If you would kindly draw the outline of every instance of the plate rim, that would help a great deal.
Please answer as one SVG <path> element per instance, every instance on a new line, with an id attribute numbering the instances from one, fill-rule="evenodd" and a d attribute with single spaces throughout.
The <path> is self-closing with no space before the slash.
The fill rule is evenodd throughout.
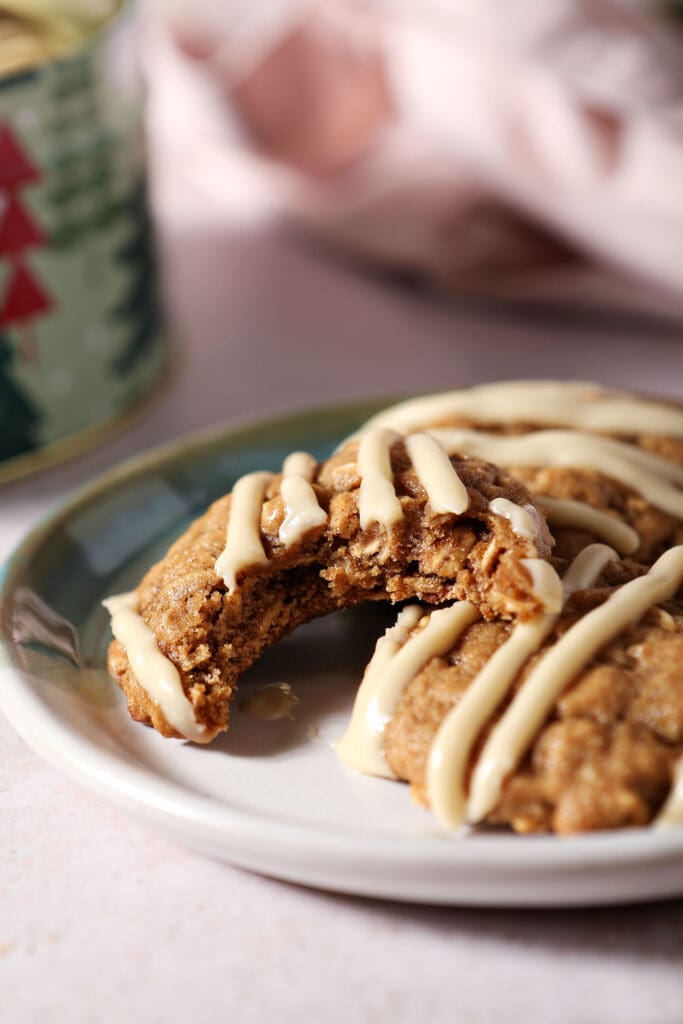
<path id="1" fill-rule="evenodd" d="M 152 771 L 122 761 L 72 729 L 27 685 L 11 636 L 11 624 L 3 613 L 27 559 L 46 542 L 57 527 L 122 481 L 138 477 L 194 450 L 240 441 L 241 436 L 311 419 L 318 415 L 363 415 L 387 403 L 381 398 L 332 405 L 310 406 L 273 416 L 250 415 L 187 434 L 127 458 L 77 489 L 31 529 L 0 570 L 0 708 L 16 732 L 34 751 L 73 780 L 137 818 L 154 824 L 187 845 L 210 851 L 239 866 L 250 867 L 249 861 L 224 848 L 245 843 L 275 845 L 290 858 L 305 853 L 307 861 L 318 857 L 333 867 L 362 860 L 372 870 L 390 868 L 386 885 L 345 882 L 344 878 L 308 881 L 316 872 L 257 868 L 263 873 L 336 891 L 446 904 L 512 906 L 573 906 L 662 898 L 683 893 L 683 870 L 675 888 L 653 885 L 639 893 L 617 892 L 602 898 L 553 898 L 505 897 L 494 884 L 490 899 L 475 892 L 470 899 L 459 885 L 435 898 L 433 887 L 410 884 L 406 890 L 397 889 L 392 873 L 423 867 L 439 873 L 464 871 L 487 872 L 502 868 L 517 881 L 537 871 L 552 876 L 569 869 L 580 872 L 595 871 L 602 878 L 617 861 L 620 868 L 656 867 L 683 860 L 683 828 L 637 828 L 570 836 L 468 835 L 464 840 L 445 835 L 410 836 L 402 843 L 392 836 L 368 836 L 359 831 L 341 831 L 273 818 L 258 811 L 251 813 L 183 789 L 180 784 L 153 775 Z"/>

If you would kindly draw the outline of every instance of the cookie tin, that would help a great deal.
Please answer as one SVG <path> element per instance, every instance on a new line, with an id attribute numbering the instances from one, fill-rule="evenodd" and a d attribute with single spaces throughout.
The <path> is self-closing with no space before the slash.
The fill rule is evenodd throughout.
<path id="1" fill-rule="evenodd" d="M 142 130 L 142 86 L 132 62 L 132 13 L 128 5 L 112 0 L 98 0 L 99 17 L 81 30 L 70 14 L 74 1 L 15 0 L 16 7 L 46 9 L 43 20 L 17 17 L 14 22 L 2 12 L 13 10 L 11 1 L 0 10 L 0 482 L 74 453 L 104 436 L 157 383 L 168 361 L 156 291 L 154 250 L 147 207 Z M 79 0 L 81 9 L 93 8 L 92 0 Z"/>

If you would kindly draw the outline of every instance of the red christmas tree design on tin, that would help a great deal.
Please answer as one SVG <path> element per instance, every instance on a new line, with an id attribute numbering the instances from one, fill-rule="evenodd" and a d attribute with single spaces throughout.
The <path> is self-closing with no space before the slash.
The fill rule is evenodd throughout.
<path id="1" fill-rule="evenodd" d="M 7 125 L 0 124 L 0 188 L 12 191 L 19 185 L 37 182 L 40 178 L 40 174 L 36 167 L 32 164 L 18 143 Z"/>
<path id="2" fill-rule="evenodd" d="M 0 198 L 0 256 L 16 255 L 28 248 L 44 244 L 46 240 L 45 236 L 30 218 L 12 194 L 6 194 L 5 204 L 3 212 L 3 200 Z M 0 183 L 2 179 L 2 170 L 0 166 Z"/>
<path id="3" fill-rule="evenodd" d="M 26 264 L 25 251 L 45 244 L 46 238 L 15 194 L 18 189 L 39 180 L 39 172 L 29 159 L 8 126 L 0 124 L 0 260 L 7 259 L 10 264 L 10 274 L 0 305 L 0 329 L 14 326 L 18 327 L 23 357 L 28 360 L 37 358 L 37 347 L 32 325 L 33 321 L 52 307 L 52 302 Z"/>

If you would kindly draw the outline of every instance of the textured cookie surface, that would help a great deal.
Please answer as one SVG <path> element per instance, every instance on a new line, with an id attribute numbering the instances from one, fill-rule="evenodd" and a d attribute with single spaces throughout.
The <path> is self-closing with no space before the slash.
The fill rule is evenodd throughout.
<path id="1" fill-rule="evenodd" d="M 676 762 L 683 752 L 683 606 L 677 600 L 651 610 L 637 623 L 628 627 L 593 656 L 554 704 L 527 755 L 506 781 L 499 801 L 486 817 L 487 823 L 508 825 L 519 832 L 552 831 L 566 833 L 648 824 L 660 808 L 669 791 Z M 426 779 L 429 754 L 440 725 L 493 655 L 511 635 L 510 623 L 479 621 L 470 626 L 446 656 L 430 659 L 408 684 L 384 737 L 387 761 L 396 776 L 410 782 L 419 801 L 428 802 Z M 614 588 L 599 587 L 574 595 L 553 631 L 519 674 L 506 700 L 485 727 L 471 753 L 467 779 L 496 723 L 542 657 L 587 612 L 600 605 Z M 611 565 L 608 583 L 631 577 L 637 568 Z"/>
<path id="2" fill-rule="evenodd" d="M 501 464 L 531 491 L 547 514 L 554 538 L 553 563 L 561 575 L 588 545 L 603 541 L 616 548 L 596 587 L 595 578 L 567 600 L 561 617 L 513 669 L 514 652 L 524 640 L 509 621 L 475 621 L 459 635 L 451 650 L 426 659 L 407 680 L 386 728 L 383 757 L 391 773 L 410 782 L 417 798 L 437 805 L 437 814 L 448 828 L 469 814 L 478 822 L 476 785 L 508 772 L 503 787 L 498 780 L 488 786 L 498 799 L 484 804 L 487 823 L 508 825 L 520 832 L 553 830 L 562 833 L 644 824 L 652 820 L 670 790 L 683 750 L 683 607 L 674 600 L 629 622 L 568 676 L 555 699 L 536 716 L 536 734 L 522 761 L 514 760 L 514 727 L 523 732 L 518 696 L 562 638 L 630 580 L 642 577 L 659 557 L 683 541 L 683 407 L 575 382 L 508 382 L 410 400 L 379 414 L 363 429 L 428 430 L 448 451 L 477 455 Z M 360 700 L 354 713 L 345 759 L 360 769 L 383 775 L 382 756 L 370 756 Z M 363 689 L 382 688 L 370 665 Z M 414 642 L 430 618 L 425 615 L 407 638 Z M 527 721 L 535 720 L 533 702 L 524 705 Z M 560 678 L 561 664 L 554 662 L 555 679 Z"/>
<path id="3" fill-rule="evenodd" d="M 542 496 L 585 503 L 635 530 L 638 543 L 628 550 L 628 556 L 649 565 L 666 549 L 683 542 L 683 501 L 679 492 L 683 484 L 683 405 L 583 384 L 536 381 L 494 384 L 412 400 L 383 411 L 366 425 L 385 424 L 401 432 L 411 429 L 429 430 L 446 439 L 451 432 L 456 446 L 459 433 L 473 448 L 459 447 L 461 454 L 469 450 L 504 467 L 540 500 Z M 573 558 L 583 546 L 605 537 L 588 528 L 555 523 L 550 516 L 550 525 L 556 541 L 555 555 Z M 538 452 L 517 462 L 511 447 L 517 439 Z M 666 491 L 663 502 L 657 500 L 655 491 Z M 503 449 L 495 445 L 496 439 L 504 442 Z M 490 438 L 495 446 L 487 451 Z"/>
<path id="4" fill-rule="evenodd" d="M 138 611 L 156 639 L 160 651 L 177 667 L 185 695 L 193 707 L 196 720 L 207 727 L 207 739 L 227 726 L 229 705 L 239 676 L 274 642 L 310 618 L 369 600 L 402 601 L 413 597 L 430 604 L 465 598 L 474 601 L 486 617 L 530 617 L 543 606 L 523 560 L 548 557 L 552 538 L 524 487 L 504 472 L 478 459 L 450 460 L 467 490 L 468 508 L 461 516 L 433 513 L 424 486 L 412 467 L 402 440 L 390 448 L 395 490 L 403 517 L 390 531 L 377 522 L 361 529 L 359 518 L 360 479 L 356 465 L 357 446 L 352 443 L 317 470 L 313 482 L 318 502 L 328 521 L 288 547 L 279 540 L 286 509 L 281 493 L 282 477 L 275 474 L 267 487 L 260 515 L 260 535 L 267 561 L 238 573 L 238 586 L 230 593 L 215 566 L 225 546 L 232 499 L 229 495 L 216 502 L 172 547 L 165 558 L 151 569 L 138 588 Z M 135 677 L 121 643 L 112 642 L 108 667 L 126 694 L 132 716 L 168 735 L 178 735 Z M 498 497 L 533 510 L 537 530 L 533 539 L 518 536 L 507 519 L 490 511 L 489 504 Z"/>

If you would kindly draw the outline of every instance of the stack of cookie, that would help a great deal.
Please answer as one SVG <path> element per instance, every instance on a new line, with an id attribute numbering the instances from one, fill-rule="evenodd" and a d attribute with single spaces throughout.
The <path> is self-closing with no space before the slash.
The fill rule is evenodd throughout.
<path id="1" fill-rule="evenodd" d="M 348 731 L 336 747 L 340 758 L 359 771 L 407 780 L 447 829 L 471 822 L 510 826 L 518 832 L 574 832 L 679 819 L 683 802 L 675 782 L 683 747 L 683 606 L 678 597 L 683 571 L 683 409 L 582 384 L 533 382 L 489 385 L 403 403 L 376 416 L 327 461 L 319 465 L 303 453 L 290 455 L 279 474 L 253 473 L 243 478 L 182 536 L 133 593 L 108 600 L 115 639 L 110 648 L 109 668 L 126 695 L 132 716 L 166 734 L 206 742 L 226 727 L 237 680 L 266 647 L 310 618 L 373 599 L 402 604 L 396 624 L 379 641 L 360 688 Z"/>

